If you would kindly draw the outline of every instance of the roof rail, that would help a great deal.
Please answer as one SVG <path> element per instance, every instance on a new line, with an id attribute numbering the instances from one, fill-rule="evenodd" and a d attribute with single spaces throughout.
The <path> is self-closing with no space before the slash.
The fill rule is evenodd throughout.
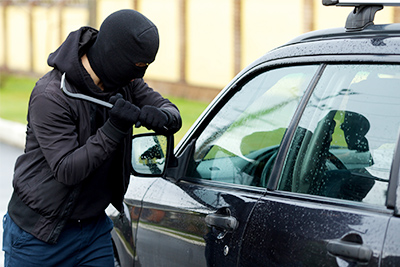
<path id="1" fill-rule="evenodd" d="M 368 26 L 374 24 L 374 18 L 377 11 L 381 10 L 385 6 L 400 6 L 400 1 L 390 0 L 379 1 L 369 0 L 322 0 L 323 5 L 328 6 L 334 5 L 337 6 L 355 6 L 354 10 L 349 15 L 347 19 L 345 27 L 347 31 L 360 31 L 364 29 Z"/>

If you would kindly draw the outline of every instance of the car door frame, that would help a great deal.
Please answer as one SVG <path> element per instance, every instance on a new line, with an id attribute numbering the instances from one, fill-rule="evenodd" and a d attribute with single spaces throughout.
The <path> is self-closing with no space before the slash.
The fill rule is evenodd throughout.
<path id="1" fill-rule="evenodd" d="M 226 99 L 230 99 L 242 85 L 261 73 L 284 66 L 279 65 L 271 68 L 266 68 L 264 63 L 249 69 L 242 75 L 231 83 L 207 109 L 195 124 L 195 129 L 188 132 L 191 133 L 189 142 L 179 146 L 184 147 L 181 153 L 177 153 L 175 158 L 169 160 L 169 165 L 164 176 L 165 180 L 159 180 L 153 184 L 147 191 L 142 201 L 142 215 L 146 210 L 151 211 L 163 212 L 168 217 L 170 213 L 175 213 L 174 215 L 188 216 L 196 214 L 201 218 L 203 216 L 211 230 L 206 235 L 206 252 L 212 252 L 212 256 L 208 256 L 208 264 L 212 263 L 218 264 L 227 261 L 235 265 L 237 261 L 240 249 L 240 245 L 246 225 L 247 218 L 250 214 L 253 207 L 260 197 L 265 194 L 266 188 L 232 184 L 206 180 L 198 178 L 188 178 L 184 177 L 188 163 L 189 158 L 193 155 L 195 143 L 198 135 L 207 127 L 208 123 L 219 111 L 221 106 L 226 104 Z M 225 205 L 213 207 L 208 206 L 209 210 L 205 213 L 201 214 L 201 207 L 194 207 L 188 212 L 178 208 L 172 208 L 172 204 L 162 202 L 158 198 L 162 191 L 157 188 L 158 184 L 162 184 L 161 188 L 166 188 L 179 194 L 182 192 L 189 192 L 194 189 L 199 188 L 216 195 L 221 195 L 220 200 L 236 198 L 237 207 L 226 207 Z M 143 241 L 146 237 L 154 234 L 145 232 L 146 225 L 150 225 L 142 216 L 139 220 L 137 233 L 138 233 L 136 246 L 138 261 L 145 264 L 152 265 L 160 264 L 159 259 L 149 259 L 149 255 L 145 255 L 145 247 L 150 248 L 151 246 Z M 220 209 L 229 208 L 233 218 L 237 217 L 239 222 L 238 230 L 231 232 L 218 232 L 214 235 L 215 230 L 212 221 L 216 222 L 220 214 Z M 159 234 L 157 240 L 171 238 L 171 235 L 168 237 L 164 226 L 157 228 Z M 156 245 L 159 256 L 165 260 L 169 248 L 164 247 L 160 247 Z M 312 79 L 316 78 L 319 69 L 318 65 Z M 180 255 L 180 258 L 190 257 L 188 255 Z M 241 199 L 247 199 L 241 204 L 239 203 Z M 198 220 L 192 216 L 191 220 Z M 191 251 L 197 249 L 192 246 Z M 212 248 L 207 248 L 210 243 Z M 187 198 L 183 197 L 183 203 Z M 169 220 L 174 219 L 170 215 Z M 221 214 L 225 217 L 228 214 Z M 175 206 L 180 206 L 176 202 Z M 179 223 L 176 223 L 177 228 Z M 160 192 L 159 194 L 153 192 Z"/>

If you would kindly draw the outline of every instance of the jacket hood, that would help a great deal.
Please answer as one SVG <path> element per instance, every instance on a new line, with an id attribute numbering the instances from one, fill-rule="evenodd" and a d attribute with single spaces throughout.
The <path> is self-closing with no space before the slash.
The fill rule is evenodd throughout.
<path id="1" fill-rule="evenodd" d="M 83 27 L 78 30 L 71 32 L 57 50 L 50 54 L 47 61 L 48 65 L 58 70 L 62 73 L 66 73 L 66 79 L 76 87 L 80 92 L 91 95 L 98 95 L 102 93 L 101 89 L 95 85 L 89 74 L 84 68 L 81 61 L 81 58 L 95 42 L 98 32 L 96 29 L 89 27 Z"/>

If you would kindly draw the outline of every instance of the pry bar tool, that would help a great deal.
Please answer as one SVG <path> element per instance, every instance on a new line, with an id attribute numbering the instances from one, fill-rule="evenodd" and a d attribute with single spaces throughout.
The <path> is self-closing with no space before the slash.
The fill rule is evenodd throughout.
<path id="1" fill-rule="evenodd" d="M 83 100 L 91 102 L 105 107 L 110 109 L 114 106 L 111 103 L 89 96 L 79 93 L 73 93 L 67 90 L 66 86 L 65 85 L 65 74 L 64 72 L 61 78 L 61 84 L 60 86 L 63 92 L 69 97 Z M 135 125 L 136 128 L 139 128 L 141 125 L 142 124 L 138 121 Z M 166 130 L 167 132 L 168 128 L 167 127 L 163 126 L 164 130 Z"/>
<path id="2" fill-rule="evenodd" d="M 88 101 L 105 107 L 110 109 L 114 106 L 111 103 L 104 101 L 98 99 L 93 97 L 78 93 L 73 93 L 68 91 L 65 85 L 65 72 L 62 76 L 61 80 L 61 84 L 60 86 L 64 93 L 68 96 L 74 98 Z"/>

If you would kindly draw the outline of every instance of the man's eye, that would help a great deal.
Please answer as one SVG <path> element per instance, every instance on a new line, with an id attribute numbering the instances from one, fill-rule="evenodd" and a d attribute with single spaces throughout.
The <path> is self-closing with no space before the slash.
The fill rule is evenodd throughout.
<path id="1" fill-rule="evenodd" d="M 139 63 L 134 64 L 138 67 L 146 67 L 150 64 L 148 63 L 139 62 Z"/>

